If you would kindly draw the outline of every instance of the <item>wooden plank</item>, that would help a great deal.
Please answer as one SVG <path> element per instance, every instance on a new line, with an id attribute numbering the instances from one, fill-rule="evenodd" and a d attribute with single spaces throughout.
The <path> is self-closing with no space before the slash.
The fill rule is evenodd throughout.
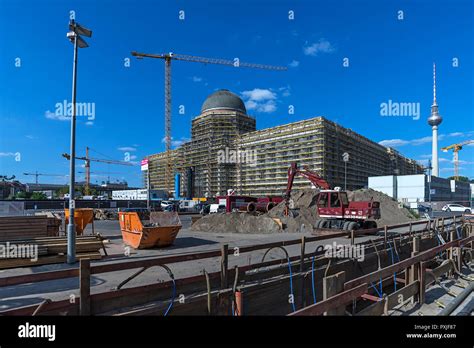
<path id="1" fill-rule="evenodd" d="M 60 263 L 66 262 L 66 255 L 55 255 L 51 256 L 43 256 L 39 257 L 37 261 L 35 262 L 28 259 L 8 259 L 0 260 L 0 269 L 14 268 L 21 267 L 31 267 L 41 265 Z M 80 253 L 76 255 L 76 259 L 87 258 L 93 259 L 98 260 L 102 258 L 100 252 L 91 253 Z"/>
<path id="2" fill-rule="evenodd" d="M 224 244 L 221 248 L 221 289 L 224 289 L 228 287 L 228 244 Z"/>
<path id="3" fill-rule="evenodd" d="M 385 313 L 402 304 L 409 300 L 419 292 L 419 288 L 420 282 L 418 280 L 406 286 L 387 296 L 385 307 Z"/>
<path id="4" fill-rule="evenodd" d="M 345 272 L 343 271 L 330 276 L 324 277 L 323 282 L 323 300 L 330 298 L 343 291 L 344 287 L 345 279 Z M 324 315 L 345 315 L 345 307 L 343 304 L 342 306 L 329 310 Z"/>
<path id="5" fill-rule="evenodd" d="M 359 316 L 379 316 L 383 314 L 384 312 L 385 305 L 386 301 L 386 298 L 383 298 L 367 307 L 354 315 Z"/>
<path id="6" fill-rule="evenodd" d="M 90 297 L 90 259 L 81 259 L 80 262 L 80 315 L 90 315 L 91 304 Z"/>

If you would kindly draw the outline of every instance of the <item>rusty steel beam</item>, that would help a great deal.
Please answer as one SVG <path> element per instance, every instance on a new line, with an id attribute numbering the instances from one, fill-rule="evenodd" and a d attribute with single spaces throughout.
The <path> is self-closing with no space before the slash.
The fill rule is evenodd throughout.
<path id="1" fill-rule="evenodd" d="M 414 256 L 382 269 L 363 276 L 352 280 L 345 283 L 345 289 L 350 289 L 360 284 L 366 283 L 370 283 L 379 279 L 382 277 L 386 277 L 402 270 L 406 269 L 406 268 L 422 261 L 426 261 L 431 258 L 435 257 L 437 253 L 438 253 L 454 246 L 459 246 L 470 242 L 474 240 L 474 236 L 473 236 L 460 240 L 455 240 L 439 246 L 420 253 Z"/>
<path id="2" fill-rule="evenodd" d="M 288 316 L 301 316 L 316 315 L 320 315 L 336 306 L 340 306 L 346 304 L 359 297 L 366 293 L 367 293 L 368 287 L 367 283 L 364 283 L 348 290 L 346 290 L 338 294 L 316 304 L 314 304 L 289 314 Z"/>
<path id="3" fill-rule="evenodd" d="M 197 253 L 192 253 L 162 257 L 150 259 L 133 261 L 134 260 L 125 260 L 121 262 L 110 264 L 100 265 L 96 265 L 91 268 L 91 274 L 95 274 L 132 269 L 144 267 L 149 267 L 157 265 L 169 264 L 202 259 L 208 258 L 219 257 L 221 254 L 220 250 L 215 250 L 213 251 Z"/>
<path id="4" fill-rule="evenodd" d="M 39 272 L 41 273 L 30 274 L 0 278 L 0 287 L 11 286 L 25 283 L 29 283 L 45 281 L 54 280 L 72 277 L 75 277 L 79 275 L 79 269 L 77 268 L 70 269 L 57 271 Z"/>

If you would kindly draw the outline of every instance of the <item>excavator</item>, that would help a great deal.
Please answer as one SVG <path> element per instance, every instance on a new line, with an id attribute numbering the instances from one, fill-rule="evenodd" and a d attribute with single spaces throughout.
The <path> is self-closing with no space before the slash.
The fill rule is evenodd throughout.
<path id="1" fill-rule="evenodd" d="M 372 200 L 368 201 L 355 201 L 349 202 L 347 192 L 343 191 L 338 187 L 332 189 L 328 182 L 316 173 L 310 171 L 308 167 L 298 168 L 297 163 L 293 162 L 288 170 L 288 179 L 286 191 L 284 197 L 286 204 L 285 214 L 289 215 L 293 214 L 290 208 L 291 202 L 290 197 L 295 176 L 299 175 L 309 180 L 315 187 L 320 189 L 316 202 L 316 205 L 319 218 L 315 221 L 314 228 L 351 230 L 376 228 L 378 224 L 373 220 L 380 219 L 380 203 Z"/>

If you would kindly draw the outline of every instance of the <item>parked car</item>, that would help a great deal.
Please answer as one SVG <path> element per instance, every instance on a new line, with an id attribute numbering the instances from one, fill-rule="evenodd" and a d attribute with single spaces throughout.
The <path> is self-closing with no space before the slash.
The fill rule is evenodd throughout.
<path id="1" fill-rule="evenodd" d="M 451 212 L 462 212 L 470 214 L 471 212 L 471 208 L 458 204 L 448 204 L 444 206 L 443 205 L 442 211 Z"/>
<path id="2" fill-rule="evenodd" d="M 211 204 L 210 206 L 210 210 L 209 212 L 210 214 L 215 213 L 225 212 L 226 210 L 226 206 L 222 204 Z"/>
<path id="3" fill-rule="evenodd" d="M 430 213 L 432 210 L 432 208 L 428 206 L 420 205 L 418 205 L 417 208 L 418 212 L 421 213 Z"/>
<path id="4" fill-rule="evenodd" d="M 170 207 L 168 206 L 172 206 L 175 204 L 171 201 L 162 201 L 161 203 L 161 207 L 166 210 L 166 208 Z"/>

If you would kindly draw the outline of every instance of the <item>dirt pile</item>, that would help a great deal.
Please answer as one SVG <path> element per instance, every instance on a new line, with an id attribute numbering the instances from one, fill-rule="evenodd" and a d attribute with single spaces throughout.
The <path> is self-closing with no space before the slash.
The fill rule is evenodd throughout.
<path id="1" fill-rule="evenodd" d="M 197 221 L 192 225 L 191 229 L 197 231 L 240 233 L 263 233 L 286 232 L 292 233 L 307 232 L 312 232 L 318 216 L 316 203 L 319 190 L 315 189 L 307 189 L 303 190 L 294 190 L 291 195 L 290 209 L 294 215 L 293 217 L 284 215 L 285 207 L 285 202 L 281 202 L 269 212 L 262 215 L 256 216 L 245 213 L 213 214 L 204 217 Z M 354 191 L 348 191 L 348 197 L 350 201 L 367 201 L 371 199 L 380 202 L 381 214 L 381 219 L 376 220 L 377 226 L 392 225 L 407 222 L 416 218 L 409 210 L 398 203 L 397 201 L 381 192 L 370 189 L 361 189 Z"/>
<path id="2" fill-rule="evenodd" d="M 348 191 L 348 195 L 349 201 L 367 201 L 373 198 L 374 201 L 380 202 L 381 215 L 381 219 L 376 220 L 378 228 L 386 225 L 390 225 L 404 223 L 416 219 L 412 212 L 394 199 L 381 192 L 371 189 L 361 189 L 354 191 Z"/>
<path id="3" fill-rule="evenodd" d="M 295 215 L 291 217 L 284 215 L 285 207 L 285 203 L 284 201 L 280 203 L 269 212 L 266 215 L 273 218 L 277 218 L 281 220 L 285 232 L 310 232 L 313 230 L 313 226 L 318 216 L 316 205 L 319 191 L 318 189 L 306 189 L 302 190 L 294 190 L 291 194 L 290 207 Z"/>
<path id="4" fill-rule="evenodd" d="M 269 233 L 273 233 L 281 231 L 279 224 L 269 216 L 256 216 L 246 213 L 220 213 L 216 214 L 212 214 L 205 216 L 198 220 L 191 226 L 191 230 L 203 232 L 247 233 L 264 234 Z"/>

